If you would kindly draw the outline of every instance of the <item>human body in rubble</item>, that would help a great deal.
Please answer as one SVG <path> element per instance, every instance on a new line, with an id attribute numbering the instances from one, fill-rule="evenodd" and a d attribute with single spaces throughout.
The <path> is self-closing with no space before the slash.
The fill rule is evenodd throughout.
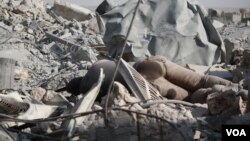
<path id="1" fill-rule="evenodd" d="M 165 57 L 161 56 L 151 56 L 146 59 L 139 62 L 135 63 L 134 68 L 148 81 L 159 90 L 160 94 L 165 97 L 169 99 L 181 100 L 188 101 L 194 103 L 205 103 L 208 94 L 210 94 L 212 90 L 211 87 L 218 84 L 221 85 L 229 85 L 233 84 L 229 81 L 215 76 L 203 75 L 197 73 L 169 61 Z M 75 95 L 84 94 L 88 92 L 93 84 L 98 81 L 98 75 L 101 67 L 104 69 L 105 78 L 103 83 L 99 94 L 96 100 L 100 101 L 102 97 L 106 95 L 108 90 L 109 85 L 114 74 L 116 63 L 113 61 L 108 60 L 100 60 L 93 64 L 84 77 L 74 79 L 66 86 L 65 90 Z M 127 87 L 125 82 L 119 73 L 118 73 L 115 80 L 120 82 Z"/>

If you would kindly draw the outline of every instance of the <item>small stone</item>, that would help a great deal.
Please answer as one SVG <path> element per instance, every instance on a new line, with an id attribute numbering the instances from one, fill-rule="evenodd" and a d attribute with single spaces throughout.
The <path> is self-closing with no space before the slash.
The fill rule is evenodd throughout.
<path id="1" fill-rule="evenodd" d="M 43 98 L 43 101 L 49 101 L 55 97 L 56 93 L 52 91 L 48 90 L 50 91 L 47 91 Z"/>
<path id="2" fill-rule="evenodd" d="M 21 31 L 25 28 L 24 27 L 22 24 L 16 24 L 18 25 L 14 26 L 14 31 L 20 32 Z"/>
<path id="3" fill-rule="evenodd" d="M 9 20 L 10 16 L 7 11 L 8 10 L 4 10 L 3 13 L 5 15 L 1 15 L 3 16 L 3 20 Z"/>
<path id="4" fill-rule="evenodd" d="M 29 28 L 27 31 L 28 33 L 33 34 L 35 32 L 33 30 Z"/>
<path id="5" fill-rule="evenodd" d="M 246 23 L 246 26 L 250 26 L 250 22 L 249 19 Z"/>
<path id="6" fill-rule="evenodd" d="M 14 75 L 14 79 L 19 80 L 24 80 L 28 79 L 29 75 L 27 71 L 21 70 L 15 70 Z"/>
<path id="7" fill-rule="evenodd" d="M 17 7 L 14 11 L 15 13 L 20 14 L 26 14 L 29 9 L 28 7 L 22 4 L 18 6 Z"/>
<path id="8" fill-rule="evenodd" d="M 55 61 L 53 62 L 52 62 L 50 66 L 54 68 L 58 68 L 59 69 L 61 65 L 61 63 Z"/>
<path id="9" fill-rule="evenodd" d="M 69 60 L 67 63 L 66 61 L 65 67 L 66 67 L 70 68 L 74 66 L 74 64 L 72 64 Z"/>
<path id="10" fill-rule="evenodd" d="M 96 38 L 98 45 L 104 45 L 104 42 L 101 35 L 97 35 Z"/>
<path id="11" fill-rule="evenodd" d="M 20 0 L 9 0 L 8 5 L 9 3 L 9 5 L 14 7 L 19 6 L 22 1 Z"/>
<path id="12" fill-rule="evenodd" d="M 34 36 L 30 34 L 25 33 L 27 34 L 25 34 L 25 39 L 29 40 L 33 40 L 34 38 Z"/>
<path id="13" fill-rule="evenodd" d="M 34 98 L 39 101 L 43 101 L 42 100 L 44 97 L 46 93 L 46 90 L 40 87 L 33 89 L 31 93 Z"/>

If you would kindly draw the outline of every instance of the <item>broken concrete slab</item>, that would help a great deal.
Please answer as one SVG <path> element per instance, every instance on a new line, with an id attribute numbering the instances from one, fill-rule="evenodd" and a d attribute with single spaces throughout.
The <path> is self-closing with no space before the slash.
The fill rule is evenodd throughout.
<path id="1" fill-rule="evenodd" d="M 236 88 L 232 87 L 224 86 L 220 85 L 216 85 L 212 88 L 215 89 L 216 89 L 214 93 L 208 95 L 207 99 L 208 109 L 211 115 L 219 115 L 223 114 L 234 113 L 236 114 L 237 112 L 240 113 L 240 97 L 237 96 L 238 89 L 237 91 Z"/>
<path id="2" fill-rule="evenodd" d="M 46 94 L 46 90 L 40 87 L 36 88 L 33 88 L 31 92 L 31 97 L 32 95 L 34 99 L 40 102 L 42 102 L 42 101 Z"/>
<path id="3" fill-rule="evenodd" d="M 76 19 L 78 21 L 82 21 L 87 20 L 91 18 L 92 18 L 92 13 L 93 15 L 92 11 L 86 8 L 78 6 L 78 5 L 70 3 L 65 2 L 67 1 L 62 2 L 58 0 L 56 0 L 54 4 L 53 11 L 59 16 L 61 16 L 66 19 L 71 20 Z"/>
<path id="4" fill-rule="evenodd" d="M 240 43 L 241 42 L 230 39 L 225 39 L 224 41 L 226 49 L 226 61 L 227 59 L 226 63 L 227 61 L 228 65 L 231 60 L 233 56 L 232 55 L 233 51 L 237 49 L 238 48 L 240 48 Z"/>
<path id="5" fill-rule="evenodd" d="M 217 30 L 217 28 L 221 28 L 225 26 L 222 22 L 216 20 L 212 20 L 213 27 L 214 26 Z"/>
<path id="6" fill-rule="evenodd" d="M 50 33 L 46 32 L 46 36 L 47 36 L 53 40 L 54 40 L 69 46 L 66 50 L 72 54 L 73 60 L 77 61 L 81 61 L 84 60 L 89 61 L 93 63 L 97 61 L 96 55 L 90 47 L 86 46 L 84 47 L 82 46 L 71 42 L 56 36 Z"/>

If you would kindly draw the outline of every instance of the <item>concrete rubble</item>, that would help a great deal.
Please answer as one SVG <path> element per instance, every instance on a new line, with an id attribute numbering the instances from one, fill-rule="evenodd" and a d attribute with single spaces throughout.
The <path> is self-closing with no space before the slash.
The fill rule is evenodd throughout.
<path id="1" fill-rule="evenodd" d="M 101 141 L 105 140 L 122 141 L 165 141 L 185 141 L 189 140 L 214 141 L 221 141 L 221 124 L 249 124 L 250 100 L 248 93 L 250 86 L 249 70 L 250 64 L 250 26 L 239 26 L 238 22 L 243 23 L 248 23 L 250 18 L 250 9 L 240 9 L 240 20 L 233 14 L 228 14 L 227 22 L 231 22 L 236 24 L 230 26 L 226 23 L 217 23 L 219 32 L 226 47 L 226 62 L 212 66 L 204 66 L 192 64 L 186 64 L 186 69 L 201 75 L 215 76 L 231 81 L 230 85 L 216 85 L 193 92 L 194 95 L 206 95 L 205 103 L 192 103 L 190 101 L 173 100 L 161 97 L 156 100 L 149 94 L 152 99 L 140 100 L 134 91 L 129 90 L 127 86 L 115 80 L 111 94 L 103 97 L 99 102 L 95 100 L 105 80 L 105 74 L 101 68 L 100 73 L 95 75 L 98 79 L 86 94 L 77 96 L 65 91 L 58 91 L 65 88 L 69 82 L 75 78 L 82 79 L 97 60 L 109 58 L 105 44 L 99 30 L 94 12 L 88 9 L 57 0 L 54 7 L 50 8 L 45 6 L 43 0 L 0 0 L 0 109 L 1 122 L 0 127 L 0 141 L 6 141 L 23 140 L 27 141 L 36 140 L 74 140 Z M 134 76 L 127 78 L 127 82 L 137 79 L 152 94 L 152 90 L 159 91 L 156 85 L 151 84 L 149 78 L 142 79 L 140 74 L 130 66 L 129 73 Z M 210 8 L 208 12 L 212 18 L 220 21 L 222 15 L 228 13 Z M 129 88 L 134 87 L 129 84 Z"/>

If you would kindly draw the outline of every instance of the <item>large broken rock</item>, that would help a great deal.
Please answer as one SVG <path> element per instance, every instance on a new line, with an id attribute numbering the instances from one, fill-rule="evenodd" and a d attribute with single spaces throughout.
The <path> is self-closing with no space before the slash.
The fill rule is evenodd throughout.
<path id="1" fill-rule="evenodd" d="M 212 23 L 213 25 L 216 29 L 221 28 L 225 26 L 222 22 L 216 20 L 212 20 Z"/>
<path id="2" fill-rule="evenodd" d="M 233 51 L 237 49 L 238 48 L 240 48 L 240 42 L 238 41 L 234 41 L 231 39 L 225 39 L 224 41 L 226 49 L 226 59 L 227 63 L 231 63 L 230 62 L 233 56 Z"/>
<path id="3" fill-rule="evenodd" d="M 63 44 L 68 45 L 67 49 L 66 47 L 67 52 L 71 53 L 72 59 L 74 62 L 83 61 L 83 60 L 85 61 L 96 62 L 97 60 L 96 54 L 94 53 L 93 49 L 89 48 L 91 47 L 86 46 L 82 46 L 78 44 L 76 44 L 61 38 L 48 32 L 46 32 L 46 36 L 47 36 L 53 40 L 57 41 Z"/>
<path id="4" fill-rule="evenodd" d="M 146 111 L 146 109 L 144 109 L 139 105 L 140 101 L 140 100 L 130 94 L 126 87 L 124 86 L 120 83 L 116 81 L 113 85 L 114 89 L 113 93 L 110 97 L 109 102 L 109 106 L 116 107 L 125 107 L 132 110 L 140 111 L 145 113 Z M 102 101 L 102 105 L 104 106 L 107 97 L 104 97 Z"/>
<path id="5" fill-rule="evenodd" d="M 58 16 L 62 16 L 64 18 L 69 20 L 73 20 L 74 19 L 78 21 L 82 21 L 90 19 L 92 16 L 92 11 L 89 10 L 89 9 L 79 6 L 78 5 L 66 2 L 67 1 L 56 0 L 54 4 L 53 10 Z"/>
<path id="6" fill-rule="evenodd" d="M 220 85 L 215 85 L 213 88 L 215 92 L 209 95 L 208 95 L 207 99 L 208 109 L 211 115 L 215 115 L 229 113 L 231 112 L 236 113 L 240 111 L 240 106 L 241 100 L 239 96 L 237 96 L 238 89 L 233 87 L 228 87 Z"/>
<path id="7" fill-rule="evenodd" d="M 26 14 L 27 11 L 28 13 L 29 7 L 23 4 L 22 4 L 18 6 L 14 9 L 13 13 L 14 12 L 20 14 Z"/>
<path id="8" fill-rule="evenodd" d="M 242 52 L 243 52 L 241 56 L 240 57 L 240 62 L 238 66 L 234 68 L 232 72 L 233 76 L 233 82 L 240 83 L 246 90 L 248 87 L 248 80 L 249 74 L 250 60 L 249 62 L 250 56 L 250 52 L 249 48 L 245 48 Z"/>

